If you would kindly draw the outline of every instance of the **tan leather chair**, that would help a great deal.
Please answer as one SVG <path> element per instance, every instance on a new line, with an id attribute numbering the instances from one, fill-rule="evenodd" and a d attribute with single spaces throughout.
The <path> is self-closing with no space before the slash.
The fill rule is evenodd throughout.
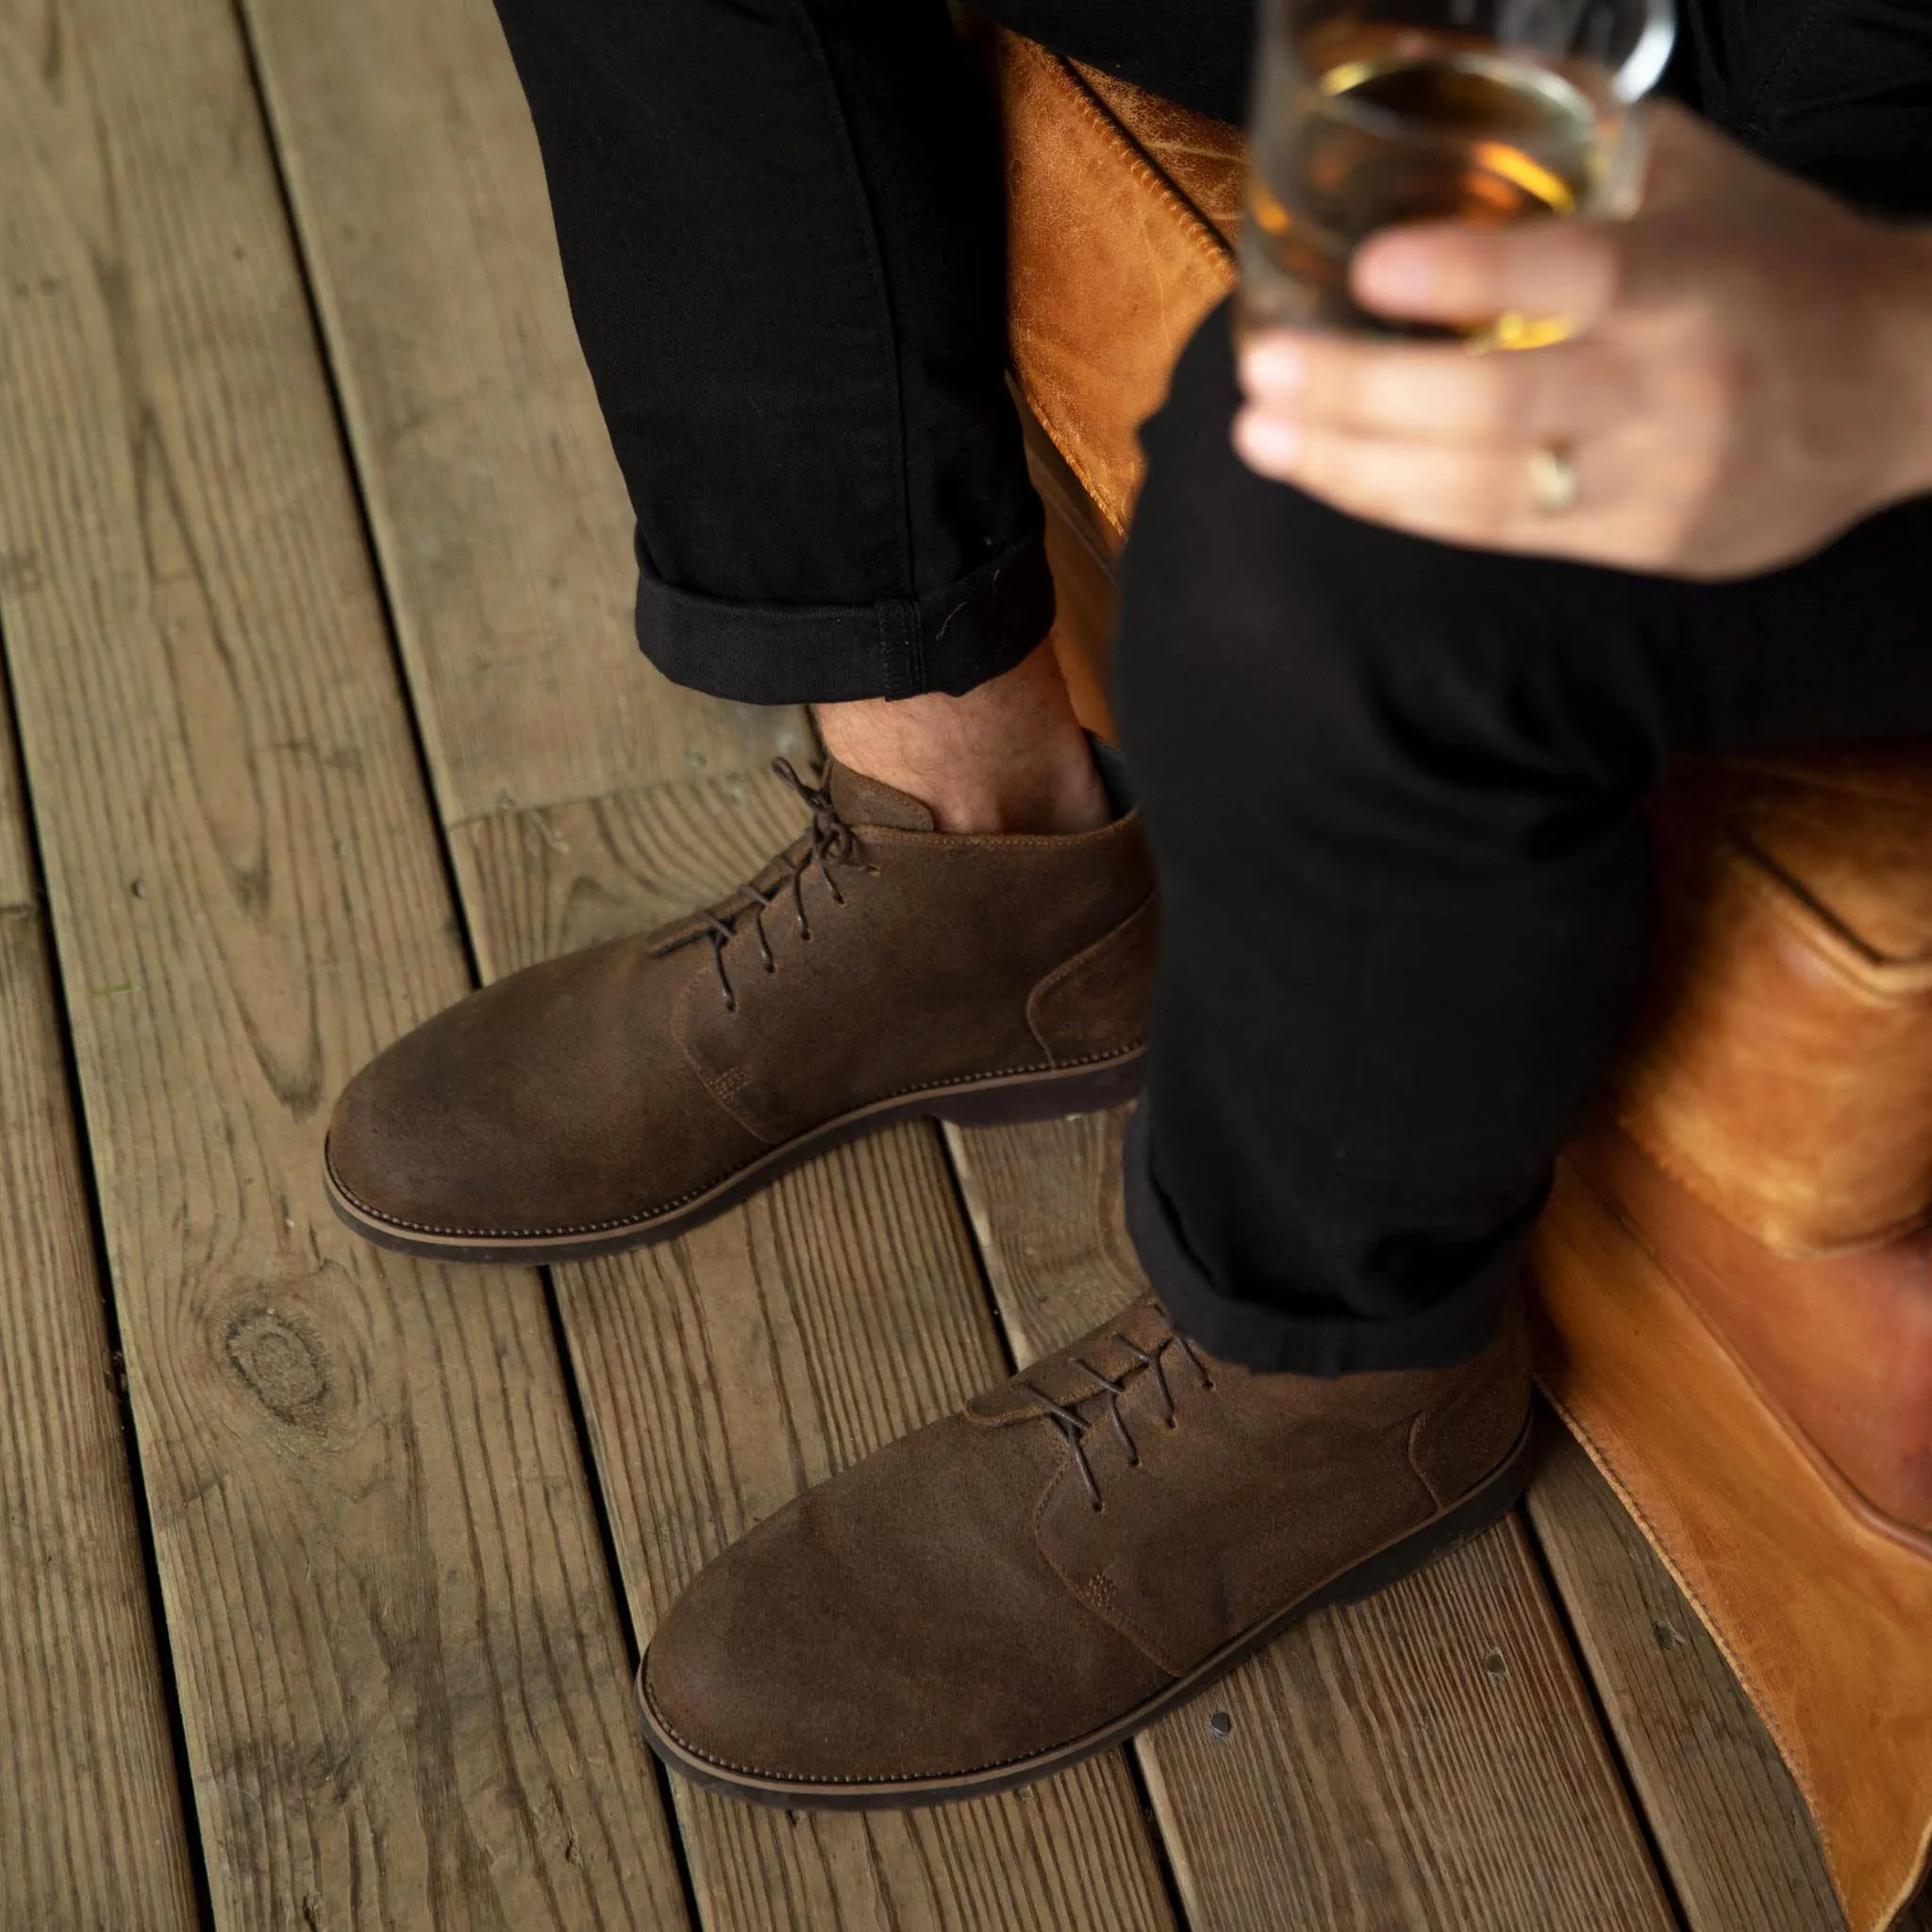
<path id="1" fill-rule="evenodd" d="M 1539 1240 L 1543 1386 L 1695 1604 L 1771 1730 L 1812 1808 L 1853 1932 L 1885 1925 L 1924 1875 L 1932 1808 L 1932 749 L 1714 767 L 1681 778 L 1659 809 L 1668 908 L 1652 1011 L 1603 1118 L 1570 1153 Z M 1103 727 L 1113 564 L 1140 477 L 1136 426 L 1159 401 L 1177 347 L 1234 280 L 1231 247 L 1243 179 L 1240 134 L 1005 35 L 992 43 L 1005 115 L 1010 231 L 1012 353 L 1061 596 L 1057 641 L 1088 721 Z"/>

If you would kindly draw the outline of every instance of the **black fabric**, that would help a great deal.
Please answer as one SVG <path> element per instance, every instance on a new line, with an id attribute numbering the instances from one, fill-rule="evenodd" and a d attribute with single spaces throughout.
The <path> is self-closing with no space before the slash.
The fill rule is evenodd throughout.
<path id="1" fill-rule="evenodd" d="M 1039 559 L 1041 522 L 1005 382 L 1004 227 L 993 110 L 940 0 L 499 0 L 498 9 L 534 114 L 575 319 L 634 508 L 645 572 L 640 641 L 677 679 L 721 695 L 768 703 L 969 688 L 1018 660 L 1043 637 L 1051 613 Z M 1006 574 L 983 568 L 1009 557 L 1033 593 L 1008 595 Z M 879 633 L 900 639 L 890 677 L 880 678 Z M 654 594 L 659 585 L 709 602 L 683 604 Z M 945 639 L 923 628 L 938 609 Z"/>
<path id="2" fill-rule="evenodd" d="M 1803 564 L 1739 584 L 1694 586 L 1579 565 L 1498 557 L 1400 536 L 1257 477 L 1233 456 L 1225 428 L 1237 396 L 1225 316 L 1211 318 L 1181 358 L 1170 401 L 1144 431 L 1150 469 L 1124 560 L 1117 706 L 1161 881 L 1163 924 L 1143 1123 L 1129 1159 L 1130 1224 L 1156 1286 L 1176 1320 L 1212 1352 L 1304 1372 L 1443 1364 L 1481 1346 L 1509 1289 L 1557 1152 L 1596 1091 L 1623 1036 L 1648 952 L 1648 846 L 1641 803 L 1673 757 L 1932 737 L 1932 498 L 1898 506 Z"/>
<path id="3" fill-rule="evenodd" d="M 1916 0 L 1691 0 L 1680 7 L 1680 38 L 1669 86 L 1725 132 L 1792 171 L 1875 212 L 1907 216 L 1927 212 L 1928 145 L 1932 138 L 1932 11 Z"/>
<path id="4" fill-rule="evenodd" d="M 641 646 L 660 671 L 679 684 L 750 702 L 794 703 L 806 692 L 813 702 L 907 697 L 931 691 L 959 695 L 1021 662 L 1045 636 L 1054 613 L 1054 589 L 1037 517 L 1026 536 L 971 573 L 922 596 L 820 608 L 808 605 L 736 602 L 676 589 L 657 576 L 640 540 L 637 627 Z"/>
<path id="5" fill-rule="evenodd" d="M 1932 500 L 1901 507 L 1798 567 L 1739 585 L 1698 586 L 1439 546 L 1353 521 L 1240 466 L 1226 441 L 1235 391 L 1225 321 L 1217 314 L 1198 333 L 1146 438 L 1151 468 L 1125 561 L 1119 706 L 1162 877 L 1164 921 L 1148 1084 L 1126 1173 L 1131 1228 L 1154 1283 L 1188 1333 L 1250 1364 L 1317 1372 L 1442 1363 L 1482 1347 L 1511 1285 L 1554 1159 L 1622 1039 L 1647 945 L 1645 793 L 1678 755 L 1932 735 Z M 1039 521 L 1006 391 L 998 160 L 987 101 L 933 0 L 497 0 L 541 136 L 576 320 L 639 517 L 641 641 L 672 676 L 720 694 L 768 703 L 966 690 L 1024 656 L 1049 622 Z M 1932 211 L 1932 12 L 1905 0 L 1690 0 L 1669 86 L 1742 141 L 1840 192 L 1895 214 Z M 1060 50 L 1206 111 L 1236 119 L 1246 96 L 1251 0 L 999 0 L 987 11 Z"/>
<path id="6" fill-rule="evenodd" d="M 1641 803 L 1676 757 L 1932 739 L 1932 498 L 1894 508 L 1802 564 L 1739 584 L 1697 585 L 1440 545 L 1354 520 L 1246 470 L 1227 444 L 1236 395 L 1226 317 L 1213 316 L 1183 355 L 1167 405 L 1144 431 L 1150 469 L 1124 563 L 1116 698 L 1161 877 L 1164 920 L 1146 1097 L 1128 1146 L 1128 1221 L 1143 1262 L 1174 1319 L 1208 1348 L 1257 1366 L 1313 1373 L 1447 1364 L 1483 1347 L 1513 1286 L 1558 1150 L 1597 1091 L 1625 1031 L 1649 950 L 1648 847 Z M 1670 88 L 1749 146 L 1877 212 L 1932 216 L 1932 11 L 1896 0 L 1691 0 Z"/>

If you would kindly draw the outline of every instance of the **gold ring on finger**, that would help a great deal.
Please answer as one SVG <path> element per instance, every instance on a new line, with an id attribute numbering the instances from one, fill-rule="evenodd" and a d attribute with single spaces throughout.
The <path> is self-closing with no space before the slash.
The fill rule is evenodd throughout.
<path id="1" fill-rule="evenodd" d="M 1544 440 L 1530 452 L 1527 458 L 1531 500 L 1538 514 L 1556 515 L 1568 511 L 1575 505 L 1579 492 L 1579 477 L 1573 447 L 1566 440 L 1553 438 Z"/>

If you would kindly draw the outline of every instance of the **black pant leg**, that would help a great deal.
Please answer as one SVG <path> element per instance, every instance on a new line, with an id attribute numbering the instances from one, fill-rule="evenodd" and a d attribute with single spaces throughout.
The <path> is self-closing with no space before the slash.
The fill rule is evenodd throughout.
<path id="1" fill-rule="evenodd" d="M 1921 616 L 1932 532 L 1923 505 L 1879 519 L 1799 572 L 1715 590 L 1453 551 L 1357 524 L 1241 470 L 1225 444 L 1233 397 L 1224 323 L 1209 319 L 1149 435 L 1153 469 L 1128 560 L 1122 710 L 1146 788 L 1168 907 L 1150 1090 L 1127 1178 L 1137 1236 L 1158 1286 L 1208 1345 L 1260 1364 L 1324 1371 L 1444 1359 L 1479 1346 L 1508 1281 L 1555 1152 L 1615 1048 L 1643 951 L 1644 853 L 1634 807 L 1673 752 L 1932 732 Z M 716 0 L 670 12 L 601 0 L 500 0 L 543 139 L 574 303 L 639 510 L 645 566 L 640 630 L 671 675 L 726 694 L 774 700 L 966 688 L 1022 654 L 1045 630 L 1037 541 L 998 372 L 997 194 L 982 112 L 935 7 Z M 1829 185 L 1895 209 L 1925 208 L 1926 50 L 1915 16 L 1863 0 L 1819 11 L 1791 0 L 1700 0 L 1675 82 L 1731 130 Z M 1108 0 L 993 0 L 1010 25 L 1194 107 L 1234 118 L 1246 91 L 1247 0 L 1125 8 Z M 921 558 L 963 571 L 983 543 L 1000 559 L 934 589 Z"/>
<path id="2" fill-rule="evenodd" d="M 1128 1147 L 1128 1216 L 1139 1252 L 1171 1313 L 1211 1352 L 1262 1367 L 1315 1373 L 1450 1363 L 1483 1345 L 1508 1293 L 1553 1162 L 1627 1020 L 1644 956 L 1647 861 L 1637 804 L 1660 765 L 1663 727 L 1643 682 L 1522 594 L 1514 564 L 1400 537 L 1254 475 L 1228 446 L 1235 389 L 1225 310 L 1209 317 L 1180 361 L 1170 400 L 1143 433 L 1151 463 L 1125 559 L 1115 700 L 1162 883 L 1162 930 L 1145 1097 Z"/>
<path id="3" fill-rule="evenodd" d="M 639 520 L 641 642 L 668 675 L 703 690 L 759 703 L 967 690 L 1016 662 L 1046 635 L 1052 606 L 1035 500 L 1005 381 L 1004 230 L 995 127 L 986 91 L 962 56 L 941 0 L 498 0 L 541 141 L 574 315 Z"/>
<path id="4" fill-rule="evenodd" d="M 1151 466 L 1125 558 L 1117 703 L 1162 883 L 1163 922 L 1146 1094 L 1128 1158 L 1130 1223 L 1153 1280 L 1178 1320 L 1211 1351 L 1311 1373 L 1447 1363 L 1481 1347 L 1511 1286 L 1557 1152 L 1600 1085 L 1625 1029 L 1648 951 L 1646 794 L 1676 755 L 1932 738 L 1932 497 L 1875 517 L 1807 563 L 1740 584 L 1702 585 L 1439 545 L 1352 519 L 1245 469 L 1227 444 L 1235 391 L 1225 311 L 1209 319 L 1181 359 L 1170 401 L 1144 432 Z"/>
<path id="5" fill-rule="evenodd" d="M 1811 560 L 1743 583 L 1708 586 L 1457 549 L 1359 523 L 1245 470 L 1226 441 L 1235 395 L 1225 316 L 1214 316 L 1184 355 L 1168 405 L 1145 432 L 1151 470 L 1126 557 L 1118 698 L 1162 879 L 1164 924 L 1147 1094 L 1128 1152 L 1129 1215 L 1143 1261 L 1178 1319 L 1209 1347 L 1257 1365 L 1315 1372 L 1444 1363 L 1481 1347 L 1511 1286 L 1555 1159 L 1621 1043 L 1648 949 L 1647 849 L 1640 805 L 1674 756 L 1932 738 L 1932 498 L 1876 516 Z M 1874 0 L 1700 0 L 1687 8 L 1673 88 L 1772 160 L 1887 215 L 1932 215 L 1932 14 Z"/>
<path id="6" fill-rule="evenodd" d="M 540 138 L 573 313 L 638 520 L 640 643 L 674 680 L 728 697 L 773 703 L 964 691 L 1013 665 L 1045 637 L 1053 609 L 1041 523 L 1005 381 L 1004 214 L 993 107 L 955 36 L 944 0 L 496 0 Z M 1070 52 L 1211 112 L 1238 117 L 1245 94 L 1253 0 L 1118 5 L 1118 0 L 994 0 L 993 14 Z"/>

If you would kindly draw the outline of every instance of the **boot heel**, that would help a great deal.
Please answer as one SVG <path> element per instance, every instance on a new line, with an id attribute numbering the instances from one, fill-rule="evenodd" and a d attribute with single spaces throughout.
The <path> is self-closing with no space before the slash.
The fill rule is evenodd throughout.
<path id="1" fill-rule="evenodd" d="M 1518 1504 L 1534 1471 L 1539 1444 L 1533 1411 L 1508 1456 L 1485 1481 L 1441 1517 L 1341 1576 L 1303 1606 L 1304 1612 L 1318 1607 L 1357 1601 L 1434 1562 L 1487 1532 Z"/>
<path id="2" fill-rule="evenodd" d="M 1074 1069 L 1004 1084 L 966 1089 L 935 1099 L 926 1110 L 936 1118 L 962 1125 L 981 1126 L 1046 1120 L 1107 1108 L 1137 1097 L 1141 1086 L 1144 1055 L 1140 1050 L 1098 1067 Z"/>

